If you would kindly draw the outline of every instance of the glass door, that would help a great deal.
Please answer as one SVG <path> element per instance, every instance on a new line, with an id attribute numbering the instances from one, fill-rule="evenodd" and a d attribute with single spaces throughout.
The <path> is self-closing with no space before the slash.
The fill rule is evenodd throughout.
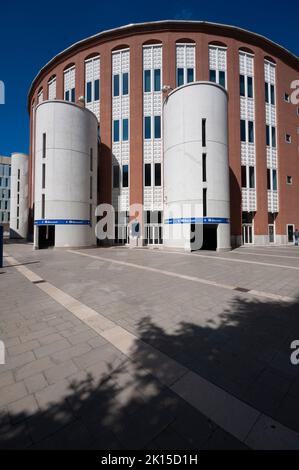
<path id="1" fill-rule="evenodd" d="M 244 245 L 253 243 L 253 228 L 252 224 L 244 224 L 242 228 L 243 239 L 243 243 Z"/>

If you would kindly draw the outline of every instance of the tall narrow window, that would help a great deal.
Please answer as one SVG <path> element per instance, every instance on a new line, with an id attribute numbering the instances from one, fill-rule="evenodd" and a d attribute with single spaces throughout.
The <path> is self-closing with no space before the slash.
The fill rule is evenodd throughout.
<path id="1" fill-rule="evenodd" d="M 113 123 L 113 141 L 115 142 L 119 142 L 119 120 L 114 120 Z"/>
<path id="2" fill-rule="evenodd" d="M 269 85 L 266 81 L 265 83 L 265 99 L 266 103 L 269 103 Z"/>
<path id="3" fill-rule="evenodd" d="M 128 165 L 123 165 L 122 170 L 122 187 L 128 187 Z"/>
<path id="4" fill-rule="evenodd" d="M 270 146 L 270 126 L 268 125 L 266 125 L 266 145 L 269 146 Z"/>
<path id="5" fill-rule="evenodd" d="M 207 188 L 203 188 L 203 217 L 207 217 Z"/>
<path id="6" fill-rule="evenodd" d="M 249 143 L 254 143 L 254 125 L 253 121 L 248 121 L 248 139 Z"/>
<path id="7" fill-rule="evenodd" d="M 93 150 L 94 149 L 90 148 L 90 170 L 92 173 L 93 169 Z"/>
<path id="8" fill-rule="evenodd" d="M 272 178 L 273 176 L 273 190 L 275 190 L 276 192 L 277 188 L 277 170 L 275 169 L 273 169 Z"/>
<path id="9" fill-rule="evenodd" d="M 87 82 L 86 87 L 86 102 L 89 103 L 92 101 L 92 82 Z"/>
<path id="10" fill-rule="evenodd" d="M 254 189 L 255 187 L 255 168 L 251 166 L 249 168 L 249 188 L 250 188 Z"/>
<path id="11" fill-rule="evenodd" d="M 247 77 L 247 92 L 248 98 L 253 98 L 253 81 L 252 77 Z"/>
<path id="12" fill-rule="evenodd" d="M 244 75 L 240 75 L 240 96 L 246 97 L 245 96 L 245 79 Z"/>
<path id="13" fill-rule="evenodd" d="M 100 86 L 99 79 L 96 79 L 94 82 L 94 100 L 97 101 L 99 100 L 100 92 Z"/>
<path id="14" fill-rule="evenodd" d="M 184 69 L 182 68 L 177 68 L 177 86 L 180 86 L 184 84 Z"/>
<path id="15" fill-rule="evenodd" d="M 114 165 L 113 168 L 113 188 L 119 188 L 119 167 L 118 165 Z"/>
<path id="16" fill-rule="evenodd" d="M 241 120 L 240 122 L 240 126 L 241 140 L 242 142 L 246 142 L 246 122 L 245 120 Z"/>
<path id="17" fill-rule="evenodd" d="M 151 118 L 150 116 L 146 116 L 145 118 L 144 116 L 144 138 L 147 139 L 151 139 Z"/>
<path id="18" fill-rule="evenodd" d="M 207 181 L 206 172 L 206 157 L 207 157 L 206 153 L 203 153 L 202 156 L 202 181 L 205 182 Z"/>
<path id="19" fill-rule="evenodd" d="M 161 137 L 161 116 L 155 116 L 154 119 L 154 126 L 155 124 L 154 131 L 154 138 L 156 139 L 160 139 Z"/>
<path id="20" fill-rule="evenodd" d="M 145 176 L 145 186 L 151 186 L 151 164 L 146 162 L 144 170 L 145 172 L 144 178 Z"/>
<path id="21" fill-rule="evenodd" d="M 120 75 L 117 74 L 113 75 L 113 95 L 114 97 L 118 97 L 119 95 L 119 76 Z"/>
<path id="22" fill-rule="evenodd" d="M 122 94 L 124 95 L 128 95 L 129 91 L 129 77 L 127 72 L 122 74 Z"/>
<path id="23" fill-rule="evenodd" d="M 192 68 L 188 68 L 187 71 L 187 83 L 193 82 L 194 80 L 194 69 Z"/>
<path id="24" fill-rule="evenodd" d="M 155 163 L 155 186 L 161 186 L 161 163 Z"/>
<path id="25" fill-rule="evenodd" d="M 241 167 L 241 184 L 242 188 L 247 188 L 247 167 L 243 165 Z"/>
<path id="26" fill-rule="evenodd" d="M 122 140 L 124 141 L 128 141 L 129 137 L 129 122 L 127 118 L 126 118 L 122 120 Z"/>
<path id="27" fill-rule="evenodd" d="M 90 199 L 92 199 L 93 195 L 93 185 L 92 176 L 90 176 Z"/>
<path id="28" fill-rule="evenodd" d="M 273 84 L 271 84 L 270 88 L 271 100 L 271 104 L 274 105 L 275 105 L 275 88 Z"/>
<path id="29" fill-rule="evenodd" d="M 205 147 L 206 147 L 206 119 L 202 119 L 202 146 Z"/>
<path id="30" fill-rule="evenodd" d="M 226 76 L 225 71 L 219 71 L 219 84 L 223 87 L 225 88 L 226 84 Z"/>
<path id="31" fill-rule="evenodd" d="M 161 70 L 159 69 L 155 69 L 154 72 L 154 91 L 161 91 Z"/>
<path id="32" fill-rule="evenodd" d="M 276 129 L 273 125 L 272 127 L 272 147 L 275 148 L 276 146 Z"/>
<path id="33" fill-rule="evenodd" d="M 41 211 L 41 218 L 44 219 L 45 217 L 45 196 L 46 195 L 42 194 L 42 199 L 41 204 L 42 202 L 41 206 L 42 204 Z"/>
<path id="34" fill-rule="evenodd" d="M 45 189 L 45 185 L 46 171 L 46 165 L 44 164 L 42 164 L 42 189 Z"/>
<path id="35" fill-rule="evenodd" d="M 42 150 L 42 158 L 45 158 L 46 156 L 46 133 L 43 133 Z"/>
<path id="36" fill-rule="evenodd" d="M 267 172 L 267 189 L 270 190 L 271 188 L 271 171 L 268 167 Z"/>
<path id="37" fill-rule="evenodd" d="M 151 92 L 151 71 L 149 70 L 144 70 L 144 92 Z"/>

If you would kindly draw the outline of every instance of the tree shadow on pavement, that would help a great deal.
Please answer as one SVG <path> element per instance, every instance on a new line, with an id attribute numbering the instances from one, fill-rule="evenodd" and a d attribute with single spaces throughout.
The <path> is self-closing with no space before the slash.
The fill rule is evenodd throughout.
<path id="1" fill-rule="evenodd" d="M 170 390 L 166 384 L 171 382 L 171 373 L 161 361 L 161 352 L 234 396 L 291 428 L 299 432 L 299 368 L 290 363 L 290 344 L 295 339 L 299 339 L 299 301 L 289 303 L 263 300 L 246 295 L 234 298 L 227 309 L 220 315 L 212 316 L 203 326 L 180 322 L 174 332 L 168 332 L 149 316 L 141 318 L 134 333 L 139 337 L 130 353 L 130 359 L 126 358 L 115 368 L 92 374 L 82 370 L 75 379 L 64 380 L 53 385 L 53 397 L 49 390 L 47 400 L 42 396 L 43 391 L 37 392 L 3 408 L 0 419 L 0 448 L 63 449 L 214 449 L 228 448 L 239 449 L 247 447 L 220 428 Z M 144 343 L 152 347 L 144 347 Z"/>

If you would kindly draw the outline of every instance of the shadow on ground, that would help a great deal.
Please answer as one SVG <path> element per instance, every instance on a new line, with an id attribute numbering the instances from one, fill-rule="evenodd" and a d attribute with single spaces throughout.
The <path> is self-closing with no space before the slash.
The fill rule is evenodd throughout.
<path id="1" fill-rule="evenodd" d="M 149 354 L 138 341 L 133 349 L 132 360 L 127 359 L 104 375 L 81 374 L 74 380 L 54 385 L 55 395 L 37 411 L 30 408 L 30 403 L 18 412 L 10 413 L 9 409 L 3 410 L 0 428 L 0 448 L 136 449 L 140 448 L 159 449 L 220 449 L 225 448 L 240 449 L 246 447 L 224 431 L 161 384 L 155 377 L 169 374 L 159 362 L 159 357 L 153 349 Z M 291 366 L 290 357 L 291 353 L 290 344 L 295 339 L 299 339 L 299 301 L 292 303 L 268 302 L 241 296 L 233 300 L 229 308 L 202 327 L 182 321 L 174 333 L 170 335 L 148 317 L 142 318 L 137 326 L 139 338 L 237 397 L 299 432 L 299 366 Z M 56 398 L 60 386 L 59 398 Z"/>

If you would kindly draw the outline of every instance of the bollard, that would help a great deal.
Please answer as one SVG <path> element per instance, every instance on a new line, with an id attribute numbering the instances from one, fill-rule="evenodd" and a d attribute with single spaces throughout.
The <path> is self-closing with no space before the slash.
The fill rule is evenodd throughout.
<path id="1" fill-rule="evenodd" d="M 4 267 L 3 266 L 3 225 L 0 225 L 0 268 Z"/>

